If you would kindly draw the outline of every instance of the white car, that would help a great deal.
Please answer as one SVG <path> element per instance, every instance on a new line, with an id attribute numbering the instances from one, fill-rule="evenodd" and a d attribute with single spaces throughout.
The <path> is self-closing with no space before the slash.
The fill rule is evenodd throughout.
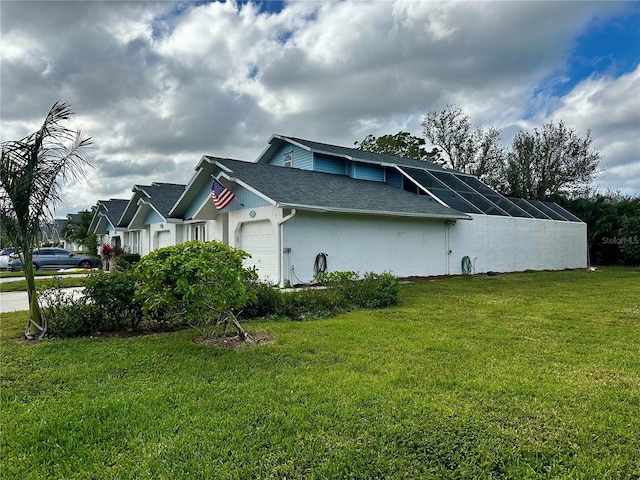
<path id="1" fill-rule="evenodd" d="M 8 264 L 11 258 L 10 259 L 10 254 L 14 252 L 14 248 L 9 248 L 7 249 L 3 249 L 0 253 L 0 269 L 8 269 Z"/>

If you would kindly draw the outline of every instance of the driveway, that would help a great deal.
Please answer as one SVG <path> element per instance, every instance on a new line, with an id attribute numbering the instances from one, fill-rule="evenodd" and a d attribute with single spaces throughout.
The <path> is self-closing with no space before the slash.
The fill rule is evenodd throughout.
<path id="1" fill-rule="evenodd" d="M 28 310 L 28 300 L 26 291 L 19 291 L 17 292 L 6 292 L 0 293 L 0 313 Z M 61 289 L 65 292 L 79 292 L 78 295 L 84 290 L 84 287 L 73 287 Z"/>

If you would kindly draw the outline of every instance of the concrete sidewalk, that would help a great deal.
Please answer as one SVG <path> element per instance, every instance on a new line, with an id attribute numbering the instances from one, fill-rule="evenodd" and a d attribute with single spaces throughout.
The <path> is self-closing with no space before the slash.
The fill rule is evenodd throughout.
<path id="1" fill-rule="evenodd" d="M 19 291 L 17 292 L 8 292 L 0 293 L 0 313 L 28 310 L 28 299 L 26 291 Z M 70 288 L 65 288 L 61 290 L 64 292 L 79 292 L 78 295 L 84 290 L 84 287 L 74 287 Z"/>

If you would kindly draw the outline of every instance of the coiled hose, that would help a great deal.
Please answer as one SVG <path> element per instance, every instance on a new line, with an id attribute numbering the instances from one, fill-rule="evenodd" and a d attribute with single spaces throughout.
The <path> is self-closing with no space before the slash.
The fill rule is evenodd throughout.
<path id="1" fill-rule="evenodd" d="M 465 275 L 470 275 L 472 272 L 473 267 L 472 264 L 471 260 L 469 256 L 465 256 L 463 257 L 462 258 L 461 265 L 462 273 Z"/>

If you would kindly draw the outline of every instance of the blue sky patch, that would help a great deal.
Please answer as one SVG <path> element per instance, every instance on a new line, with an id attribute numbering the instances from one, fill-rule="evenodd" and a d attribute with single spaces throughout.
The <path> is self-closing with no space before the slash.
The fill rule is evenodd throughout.
<path id="1" fill-rule="evenodd" d="M 604 18 L 600 17 L 593 20 L 576 39 L 573 46 L 567 55 L 566 63 L 541 81 L 534 93 L 533 103 L 526 114 L 525 118 L 530 118 L 538 112 L 535 103 L 542 97 L 561 98 L 570 92 L 577 84 L 593 75 L 604 75 L 616 78 L 634 70 L 640 62 L 640 4 L 634 4 L 633 10 L 624 14 Z M 548 101 L 542 102 L 549 107 Z"/>

